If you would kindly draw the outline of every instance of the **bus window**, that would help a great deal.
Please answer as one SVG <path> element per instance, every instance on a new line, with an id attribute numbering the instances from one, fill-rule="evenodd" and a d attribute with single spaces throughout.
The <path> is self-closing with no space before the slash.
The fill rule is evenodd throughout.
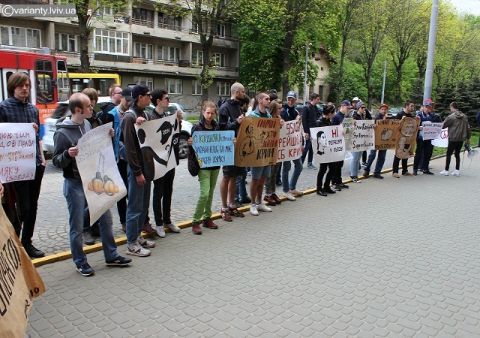
<path id="1" fill-rule="evenodd" d="M 64 101 L 68 100 L 70 93 L 70 85 L 65 61 L 64 60 L 60 60 L 58 61 L 57 62 L 57 85 L 58 97 L 58 101 Z"/>
<path id="2" fill-rule="evenodd" d="M 52 62 L 45 60 L 36 60 L 36 70 L 35 74 L 36 78 L 36 92 L 37 98 L 36 102 L 42 104 L 53 103 L 53 93 L 52 78 L 53 74 L 52 67 Z"/>

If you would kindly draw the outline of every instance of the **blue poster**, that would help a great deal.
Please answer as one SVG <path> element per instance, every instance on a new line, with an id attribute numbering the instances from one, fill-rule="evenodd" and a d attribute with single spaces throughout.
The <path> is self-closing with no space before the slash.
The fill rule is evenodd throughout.
<path id="1" fill-rule="evenodd" d="M 234 164 L 234 145 L 233 141 L 235 136 L 234 131 L 231 130 L 227 131 L 195 131 L 192 136 L 193 141 L 192 145 L 196 153 L 201 168 L 204 168 L 217 166 L 232 165 Z"/>

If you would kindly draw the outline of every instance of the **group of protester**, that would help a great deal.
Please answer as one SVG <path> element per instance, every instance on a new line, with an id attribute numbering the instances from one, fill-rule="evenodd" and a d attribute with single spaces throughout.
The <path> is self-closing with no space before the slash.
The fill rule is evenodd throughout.
<path id="1" fill-rule="evenodd" d="M 141 236 L 142 230 L 165 238 L 165 227 L 177 234 L 181 230 L 171 222 L 171 206 L 175 168 L 157 180 L 145 169 L 145 160 L 135 126 L 150 120 L 163 118 L 168 115 L 169 96 L 166 90 L 152 90 L 142 85 L 124 88 L 114 84 L 110 89 L 111 102 L 103 105 L 97 114 L 93 109 L 98 101 L 97 91 L 90 88 L 71 95 L 68 106 L 69 113 L 58 122 L 54 140 L 53 164 L 63 170 L 64 182 L 63 191 L 69 210 L 70 246 L 75 267 L 84 276 L 94 275 L 94 270 L 88 263 L 83 250 L 84 241 L 91 231 L 84 191 L 76 161 L 79 151 L 77 143 L 83 135 L 100 124 L 112 122 L 110 133 L 119 172 L 127 188 L 128 195 L 117 203 L 118 213 L 127 238 L 127 254 L 139 257 L 149 256 L 156 243 Z M 249 197 L 246 188 L 246 168 L 233 165 L 222 167 L 223 176 L 220 180 L 221 218 L 229 223 L 236 217 L 246 217 L 238 209 L 239 203 L 250 203 L 250 213 L 256 217 L 261 212 L 271 212 L 273 206 L 281 203 L 281 199 L 275 192 L 279 177 L 286 200 L 293 201 L 303 193 L 295 188 L 306 158 L 307 168 L 314 169 L 312 140 L 317 136 L 310 134 L 310 128 L 341 124 L 346 117 L 362 120 L 373 119 L 364 103 L 356 97 L 353 104 L 347 100 L 342 101 L 338 110 L 330 103 L 319 109 L 320 96 L 314 93 L 310 95 L 310 100 L 300 112 L 296 107 L 297 95 L 293 90 L 286 93 L 287 101 L 282 105 L 275 91 L 258 93 L 251 105 L 243 85 L 237 82 L 231 86 L 231 96 L 220 107 L 209 101 L 203 104 L 199 122 L 194 125 L 192 132 L 201 131 L 234 130 L 236 136 L 245 117 L 279 119 L 281 125 L 288 121 L 303 121 L 303 155 L 299 159 L 278 163 L 274 165 L 249 168 L 251 175 Z M 28 101 L 31 83 L 29 77 L 23 73 L 14 73 L 8 80 L 9 98 L 0 104 L 0 122 L 32 123 L 37 135 L 36 175 L 34 180 L 13 182 L 0 187 L 4 207 L 27 253 L 33 258 L 43 257 L 44 253 L 32 245 L 40 187 L 45 167 L 45 161 L 38 132 L 39 121 L 37 109 Z M 406 101 L 403 112 L 394 117 L 387 116 L 388 105 L 382 104 L 374 118 L 378 121 L 390 118 L 416 117 L 419 127 L 413 173 L 433 174 L 428 167 L 433 147 L 430 141 L 422 139 L 422 124 L 427 121 L 442 121 L 433 111 L 433 102 L 427 100 L 416 115 L 414 102 Z M 218 225 L 211 220 L 213 194 L 220 171 L 219 167 L 200 168 L 198 175 L 200 194 L 193 217 L 192 232 L 197 235 L 202 234 L 202 228 L 217 229 Z M 459 176 L 460 162 L 459 154 L 464 141 L 469 141 L 470 133 L 467 118 L 453 101 L 450 107 L 452 112 L 443 123 L 450 130 L 445 170 L 440 173 L 448 176 L 451 155 L 455 153 L 456 167 L 452 174 Z M 99 219 L 99 230 L 106 262 L 109 266 L 126 266 L 132 260 L 119 254 L 113 237 L 111 212 L 107 210 Z M 323 197 L 349 187 L 342 182 L 341 172 L 344 162 L 320 163 L 317 178 L 317 193 Z M 368 177 L 376 157 L 373 177 L 380 178 L 387 150 L 371 150 L 365 159 L 363 176 Z M 350 175 L 353 182 L 357 182 L 362 152 L 354 153 L 350 165 Z M 152 229 L 148 217 L 152 181 L 153 185 L 153 209 L 156 228 Z M 400 158 L 394 157 L 393 176 L 398 177 Z M 402 159 L 402 175 L 409 175 L 406 160 Z M 177 113 L 177 120 L 180 125 L 183 117 Z"/>

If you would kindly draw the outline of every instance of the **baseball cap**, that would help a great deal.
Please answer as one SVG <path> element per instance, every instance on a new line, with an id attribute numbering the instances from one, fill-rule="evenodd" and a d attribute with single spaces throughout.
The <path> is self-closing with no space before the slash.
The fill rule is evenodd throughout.
<path id="1" fill-rule="evenodd" d="M 434 102 L 430 99 L 425 99 L 423 105 L 427 107 L 428 105 L 428 107 L 432 107 L 434 104 Z"/>
<path id="2" fill-rule="evenodd" d="M 132 95 L 132 89 L 129 87 L 127 87 L 122 90 L 121 95 L 128 101 L 129 101 L 133 100 Z"/>
<path id="3" fill-rule="evenodd" d="M 355 97 L 351 100 L 354 101 L 362 101 L 357 97 Z"/>
<path id="4" fill-rule="evenodd" d="M 367 107 L 366 106 L 362 101 L 358 101 L 360 102 L 357 102 L 356 107 L 356 109 L 359 109 L 363 107 Z"/>
<path id="5" fill-rule="evenodd" d="M 289 91 L 287 94 L 287 99 L 289 98 L 293 98 L 297 99 L 297 95 L 295 91 Z"/>
<path id="6" fill-rule="evenodd" d="M 139 99 L 137 98 L 141 95 L 143 96 L 145 95 L 149 92 L 149 88 L 147 86 L 143 85 L 136 85 L 132 88 L 132 92 L 131 95 L 134 100 Z"/>
<path id="7" fill-rule="evenodd" d="M 380 107 L 381 108 L 385 107 L 387 109 L 390 107 L 388 105 L 384 103 L 385 104 L 381 104 Z"/>
<path id="8" fill-rule="evenodd" d="M 343 100 L 341 103 L 341 105 L 345 106 L 349 106 L 349 107 L 351 106 L 351 102 L 348 100 Z"/>

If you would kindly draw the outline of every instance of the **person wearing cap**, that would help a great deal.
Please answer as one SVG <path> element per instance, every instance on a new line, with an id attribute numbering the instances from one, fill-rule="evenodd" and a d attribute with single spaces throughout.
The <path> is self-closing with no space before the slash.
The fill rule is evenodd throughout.
<path id="1" fill-rule="evenodd" d="M 378 150 L 372 149 L 369 154 L 365 168 L 363 174 L 364 177 L 368 178 L 370 174 L 370 169 L 375 159 L 378 152 L 378 155 L 373 175 L 374 178 L 382 179 L 384 178 L 381 174 L 382 169 L 385 162 L 387 150 Z M 389 106 L 386 104 L 382 104 L 379 109 L 379 111 L 376 115 L 374 119 L 376 121 L 387 120 L 387 113 Z"/>
<path id="2" fill-rule="evenodd" d="M 358 180 L 359 162 L 361 157 L 364 151 L 352 151 L 352 158 L 350 164 L 350 175 L 352 182 L 357 183 L 361 182 Z M 372 120 L 371 114 L 367 111 L 366 106 L 362 101 L 358 101 L 356 106 L 356 110 L 353 114 L 353 119 L 358 120 Z"/>
<path id="3" fill-rule="evenodd" d="M 344 162 L 342 159 L 342 161 L 332 162 L 333 164 L 332 183 L 337 191 L 341 191 L 343 189 L 349 189 L 348 185 L 344 184 L 342 180 L 341 173 Z M 339 109 L 332 119 L 332 125 L 341 125 L 345 117 L 349 117 L 351 105 L 351 102 L 348 100 L 343 100 L 340 105 Z"/>
<path id="4" fill-rule="evenodd" d="M 310 96 L 310 100 L 304 108 L 302 112 L 302 122 L 305 134 L 305 138 L 306 140 L 304 150 L 301 159 L 303 164 L 308 153 L 307 168 L 312 169 L 317 169 L 313 164 L 313 149 L 311 141 L 310 128 L 313 128 L 317 126 L 316 123 L 320 116 L 320 112 L 316 105 L 320 103 L 320 95 L 316 93 L 312 93 Z M 288 99 L 288 94 L 294 95 L 296 100 L 296 93 L 292 91 L 287 94 L 287 101 Z"/>
<path id="5" fill-rule="evenodd" d="M 404 105 L 403 111 L 396 115 L 396 119 L 402 119 L 405 117 L 409 117 L 414 118 L 415 116 L 414 111 L 415 113 L 415 104 L 411 101 L 407 100 Z M 395 155 L 394 155 L 392 176 L 396 178 L 400 178 L 400 175 L 398 174 L 400 161 L 400 158 Z M 408 170 L 408 159 L 401 159 L 402 165 L 402 175 L 405 176 L 412 176 L 412 175 Z"/>
<path id="6" fill-rule="evenodd" d="M 300 192 L 296 190 L 296 185 L 299 177 L 303 169 L 302 162 L 301 158 L 291 161 L 286 161 L 282 162 L 282 182 L 283 192 L 285 196 L 288 200 L 292 201 L 296 200 L 296 195 L 301 196 Z M 297 98 L 297 94 L 293 91 L 289 91 L 287 94 L 287 102 L 284 106 L 280 114 L 281 118 L 286 122 L 295 120 L 299 122 L 302 118 L 295 106 Z M 289 180 L 289 170 L 290 172 L 292 161 L 294 165 L 294 170 L 291 178 Z M 309 131 L 309 128 L 306 129 Z"/>
<path id="7" fill-rule="evenodd" d="M 150 241 L 145 239 L 140 236 L 147 214 L 150 198 L 150 193 L 151 183 L 145 179 L 143 158 L 135 126 L 137 118 L 150 119 L 144 110 L 151 102 L 149 88 L 143 85 L 135 85 L 132 89 L 132 97 L 133 101 L 131 106 L 125 114 L 121 124 L 122 133 L 125 149 L 126 159 L 128 163 L 127 173 L 128 179 L 128 197 L 126 221 L 127 254 L 141 257 L 145 257 L 151 254 L 149 248 L 155 247 L 155 242 Z"/>

